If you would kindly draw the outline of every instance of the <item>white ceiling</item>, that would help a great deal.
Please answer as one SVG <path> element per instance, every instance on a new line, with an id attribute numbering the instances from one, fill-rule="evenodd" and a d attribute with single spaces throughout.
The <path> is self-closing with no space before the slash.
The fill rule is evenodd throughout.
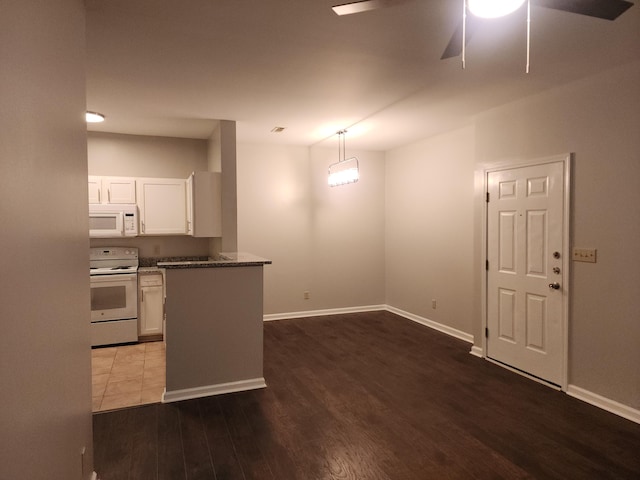
<path id="1" fill-rule="evenodd" d="M 335 131 L 348 127 L 347 147 L 386 150 L 463 124 L 480 111 L 640 58 L 640 5 L 636 5 L 613 22 L 532 6 L 531 47 L 531 73 L 525 74 L 525 8 L 503 19 L 485 21 L 467 48 L 467 69 L 461 70 L 460 58 L 439 59 L 461 17 L 462 3 L 458 0 L 410 0 L 399 6 L 339 17 L 329 8 L 340 0 L 87 0 L 87 108 L 107 115 L 107 122 L 89 128 L 95 131 L 208 139 L 217 119 L 236 120 L 238 142 L 337 145 Z M 287 127 L 283 133 L 270 133 L 275 126 Z"/>

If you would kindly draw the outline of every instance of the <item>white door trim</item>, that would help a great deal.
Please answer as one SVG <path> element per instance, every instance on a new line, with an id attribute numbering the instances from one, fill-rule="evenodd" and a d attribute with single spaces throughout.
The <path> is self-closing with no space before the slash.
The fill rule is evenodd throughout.
<path id="1" fill-rule="evenodd" d="M 568 387 L 569 331 L 569 314 L 571 283 L 572 284 L 570 254 L 572 241 L 571 234 L 571 175 L 572 153 L 526 161 L 518 161 L 497 163 L 490 167 L 483 169 L 483 204 L 481 222 L 482 226 L 481 245 L 481 295 L 482 329 L 481 341 L 482 357 L 486 359 L 487 346 L 486 331 L 488 322 L 487 315 L 487 286 L 488 276 L 486 268 L 486 263 L 488 256 L 488 230 L 487 226 L 488 214 L 488 206 L 486 200 L 488 192 L 488 178 L 490 173 L 506 170 L 552 163 L 562 162 L 564 179 L 563 210 L 564 217 L 562 258 L 563 272 L 563 286 L 562 290 L 563 312 L 562 327 L 563 337 L 563 353 L 562 378 L 560 386 L 561 390 L 566 392 Z M 525 372 L 520 372 L 527 376 Z M 501 365 L 500 363 L 492 362 Z"/>

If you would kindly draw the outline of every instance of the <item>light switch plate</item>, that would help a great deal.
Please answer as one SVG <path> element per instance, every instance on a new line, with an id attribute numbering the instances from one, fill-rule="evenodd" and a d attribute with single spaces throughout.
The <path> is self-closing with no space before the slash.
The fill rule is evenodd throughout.
<path id="1" fill-rule="evenodd" d="M 574 248 L 573 250 L 572 257 L 573 261 L 576 261 L 592 263 L 596 263 L 597 257 L 597 249 L 581 248 Z"/>

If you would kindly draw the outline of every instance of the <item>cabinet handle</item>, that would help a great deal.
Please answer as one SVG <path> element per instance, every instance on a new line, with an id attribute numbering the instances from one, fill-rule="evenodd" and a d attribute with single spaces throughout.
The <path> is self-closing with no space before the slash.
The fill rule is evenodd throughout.
<path id="1" fill-rule="evenodd" d="M 144 302 L 144 290 L 141 290 L 141 302 Z"/>
<path id="2" fill-rule="evenodd" d="M 99 188 L 98 191 L 98 203 L 101 203 L 101 192 Z"/>
<path id="3" fill-rule="evenodd" d="M 108 203 L 111 203 L 110 189 L 107 190 L 108 196 Z"/>
<path id="4" fill-rule="evenodd" d="M 141 221 L 142 229 L 142 233 L 145 233 L 145 225 L 144 221 Z"/>

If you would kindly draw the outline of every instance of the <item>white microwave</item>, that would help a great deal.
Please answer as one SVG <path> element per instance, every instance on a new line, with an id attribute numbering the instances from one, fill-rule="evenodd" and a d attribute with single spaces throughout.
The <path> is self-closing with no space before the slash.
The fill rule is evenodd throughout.
<path id="1" fill-rule="evenodd" d="M 89 204 L 89 237 L 96 238 L 129 237 L 138 235 L 138 209 L 136 204 Z"/>

